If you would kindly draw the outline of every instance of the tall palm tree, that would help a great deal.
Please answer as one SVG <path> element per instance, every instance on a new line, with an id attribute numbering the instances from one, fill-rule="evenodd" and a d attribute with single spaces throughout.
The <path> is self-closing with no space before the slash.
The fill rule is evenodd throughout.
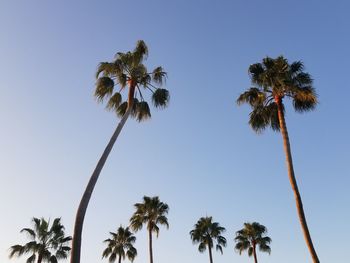
<path id="1" fill-rule="evenodd" d="M 303 62 L 297 61 L 289 64 L 287 59 L 281 56 L 275 59 L 268 57 L 264 58 L 261 63 L 252 64 L 249 68 L 249 72 L 253 86 L 247 91 L 241 94 L 237 100 L 237 104 L 248 103 L 252 108 L 249 123 L 255 132 L 262 132 L 265 128 L 270 127 L 275 131 L 280 131 L 282 135 L 288 173 L 290 183 L 294 192 L 298 214 L 306 242 L 314 263 L 318 263 L 319 259 L 314 248 L 307 224 L 300 194 L 294 172 L 291 150 L 287 128 L 285 120 L 285 109 L 283 101 L 286 98 L 292 99 L 294 110 L 301 113 L 314 110 L 317 104 L 317 96 L 313 87 L 313 81 L 309 73 L 305 72 Z"/>
<path id="2" fill-rule="evenodd" d="M 28 263 L 32 263 L 36 262 L 39 263 L 44 262 L 57 263 L 58 260 L 67 258 L 70 250 L 68 243 L 72 238 L 69 236 L 65 236 L 64 227 L 61 223 L 59 218 L 55 219 L 50 227 L 50 222 L 44 219 L 32 218 L 33 228 L 24 228 L 19 232 L 26 233 L 31 241 L 23 245 L 17 245 L 11 246 L 10 251 L 9 257 L 12 258 L 15 256 L 19 257 L 25 254 L 31 254 L 26 261 Z"/>
<path id="3" fill-rule="evenodd" d="M 225 228 L 220 226 L 218 222 L 212 222 L 212 217 L 201 217 L 198 221 L 194 226 L 194 229 L 190 231 L 191 238 L 194 244 L 199 242 L 198 250 L 202 253 L 208 248 L 209 253 L 209 257 L 210 263 L 213 263 L 212 249 L 216 241 L 216 249 L 222 253 L 223 253 L 222 247 L 226 247 L 226 242 L 227 244 L 226 238 L 221 235 L 225 230 Z"/>
<path id="4" fill-rule="evenodd" d="M 143 95 L 142 91 L 150 91 L 152 94 L 152 101 L 155 107 L 163 107 L 167 106 L 169 99 L 169 94 L 168 90 L 161 88 L 157 88 L 165 81 L 166 75 L 162 67 L 156 67 L 152 72 L 148 72 L 147 68 L 143 63 L 148 54 L 148 49 L 143 40 L 137 42 L 135 50 L 124 53 L 120 52 L 116 54 L 115 60 L 111 62 L 102 62 L 98 67 L 96 75 L 97 80 L 95 92 L 95 96 L 99 102 L 103 102 L 108 99 L 107 109 L 115 111 L 121 119 L 94 170 L 82 197 L 76 215 L 72 245 L 71 263 L 79 263 L 81 251 L 81 239 L 84 219 L 89 201 L 98 178 L 112 148 L 129 116 L 135 118 L 139 121 L 145 120 L 151 117 L 150 109 Z M 121 92 L 127 91 L 127 100 L 123 102 Z M 117 85 L 119 89 L 114 89 Z"/>
<path id="5" fill-rule="evenodd" d="M 137 231 L 141 230 L 144 224 L 147 226 L 148 233 L 149 239 L 149 245 L 150 263 L 153 263 L 152 232 L 156 233 L 157 238 L 159 234 L 159 229 L 158 225 L 164 225 L 168 229 L 169 227 L 168 220 L 166 216 L 168 214 L 169 208 L 167 204 L 160 201 L 158 196 L 153 197 L 143 196 L 143 203 L 137 203 L 133 206 L 137 209 L 130 219 L 130 226 L 133 231 Z"/>
<path id="6" fill-rule="evenodd" d="M 271 238 L 267 236 L 263 236 L 267 233 L 266 227 L 256 222 L 251 223 L 244 223 L 244 228 L 236 232 L 235 243 L 236 241 L 235 249 L 241 254 L 244 250 L 248 250 L 248 256 L 254 256 L 254 263 L 258 263 L 256 251 L 256 247 L 258 246 L 260 251 L 265 252 L 271 253 L 271 249 L 269 245 L 271 242 Z"/>
<path id="7" fill-rule="evenodd" d="M 110 231 L 110 235 L 113 237 L 111 239 L 107 239 L 103 242 L 107 243 L 107 248 L 103 252 L 102 258 L 109 257 L 109 262 L 114 263 L 118 256 L 118 263 L 121 263 L 122 258 L 124 260 L 126 256 L 132 263 L 137 255 L 137 250 L 133 245 L 137 239 L 129 229 L 129 227 L 123 228 L 125 227 L 120 226 L 115 233 Z"/>

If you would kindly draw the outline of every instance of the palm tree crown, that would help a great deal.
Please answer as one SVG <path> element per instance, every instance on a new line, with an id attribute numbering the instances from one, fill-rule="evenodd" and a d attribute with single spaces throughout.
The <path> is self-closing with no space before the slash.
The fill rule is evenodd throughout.
<path id="1" fill-rule="evenodd" d="M 253 255 L 257 263 L 256 254 L 256 246 L 258 246 L 260 251 L 265 252 L 271 253 L 271 249 L 269 245 L 272 241 L 270 237 L 266 236 L 267 231 L 266 227 L 256 222 L 251 223 L 244 223 L 244 228 L 236 232 L 235 243 L 236 241 L 235 249 L 241 254 L 244 250 L 248 250 L 249 257 Z"/>
<path id="2" fill-rule="evenodd" d="M 218 222 L 212 222 L 212 217 L 201 217 L 198 221 L 194 226 L 194 229 L 190 231 L 191 238 L 194 243 L 199 243 L 198 250 L 203 253 L 208 247 L 209 250 L 210 262 L 212 262 L 212 257 L 211 250 L 214 246 L 215 241 L 216 243 L 216 249 L 222 253 L 223 253 L 222 247 L 225 247 L 227 242 L 225 237 L 221 236 L 225 231 L 224 227 L 220 226 Z"/>
<path id="3" fill-rule="evenodd" d="M 119 263 L 127 257 L 132 263 L 137 255 L 137 250 L 133 245 L 137 239 L 129 229 L 129 227 L 123 228 L 125 227 L 120 226 L 116 233 L 110 231 L 111 238 L 105 240 L 104 242 L 107 243 L 107 248 L 103 252 L 102 258 L 109 257 L 109 262 L 114 262 L 117 258 Z"/>
<path id="4" fill-rule="evenodd" d="M 138 231 L 142 229 L 143 225 L 146 224 L 147 226 L 149 241 L 149 249 L 150 263 L 153 263 L 153 258 L 152 237 L 152 233 L 155 232 L 158 238 L 159 233 L 159 229 L 158 225 L 164 225 L 169 228 L 168 220 L 166 216 L 168 214 L 169 208 L 167 204 L 160 201 L 158 196 L 153 197 L 143 196 L 143 203 L 137 203 L 134 205 L 136 209 L 135 213 L 132 216 L 130 220 L 130 226 L 134 231 Z"/>
<path id="5" fill-rule="evenodd" d="M 134 205 L 136 209 L 135 213 L 133 215 L 130 220 L 130 226 L 134 231 L 138 231 L 142 229 L 144 223 L 147 225 L 147 230 L 152 231 L 150 232 L 155 232 L 158 237 L 159 232 L 159 228 L 157 224 L 164 225 L 169 228 L 168 220 L 166 216 L 168 214 L 169 208 L 167 204 L 160 201 L 158 196 L 153 197 L 143 196 L 143 203 L 137 203 Z"/>
<path id="6" fill-rule="evenodd" d="M 144 41 L 139 40 L 133 52 L 125 52 L 127 53 L 117 52 L 114 62 L 103 62 L 99 64 L 96 75 L 97 80 L 95 92 L 95 97 L 101 102 L 108 98 L 107 109 L 115 111 L 120 118 L 126 113 L 128 106 L 132 106 L 131 116 L 140 121 L 151 117 L 150 108 L 144 97 L 143 90 L 149 90 L 152 94 L 152 101 L 155 107 L 166 107 L 169 101 L 169 92 L 165 89 L 157 87 L 163 84 L 167 75 L 161 66 L 155 68 L 152 72 L 148 72 L 147 68 L 143 63 L 148 54 L 148 49 Z M 128 86 L 128 95 L 127 100 L 123 102 L 121 92 Z M 115 90 L 115 85 L 119 85 L 119 89 Z"/>
<path id="7" fill-rule="evenodd" d="M 26 263 L 33 263 L 36 261 L 37 263 L 44 262 L 57 263 L 58 260 L 67 258 L 70 248 L 67 244 L 71 239 L 70 235 L 66 237 L 64 231 L 64 227 L 61 223 L 59 218 L 55 218 L 50 228 L 49 221 L 47 221 L 43 218 L 40 219 L 36 218 L 32 218 L 33 225 L 33 229 L 29 228 L 24 228 L 19 232 L 27 234 L 31 241 L 23 245 L 15 245 L 10 248 L 10 253 L 9 257 L 11 258 L 15 256 L 19 257 L 25 254 L 31 254 L 31 256 L 27 259 Z"/>
<path id="8" fill-rule="evenodd" d="M 275 131 L 280 131 L 280 126 L 278 118 L 278 103 L 282 103 L 282 99 L 286 97 L 292 99 L 294 109 L 298 112 L 304 112 L 312 110 L 317 106 L 317 96 L 313 87 L 313 81 L 309 73 L 304 72 L 304 66 L 301 61 L 297 61 L 290 64 L 282 55 L 275 59 L 268 57 L 264 58 L 262 63 L 257 63 L 250 66 L 249 70 L 251 81 L 254 86 L 247 91 L 241 94 L 237 100 L 237 104 L 248 103 L 252 108 L 249 123 L 255 131 L 260 132 L 267 127 L 271 127 Z"/>

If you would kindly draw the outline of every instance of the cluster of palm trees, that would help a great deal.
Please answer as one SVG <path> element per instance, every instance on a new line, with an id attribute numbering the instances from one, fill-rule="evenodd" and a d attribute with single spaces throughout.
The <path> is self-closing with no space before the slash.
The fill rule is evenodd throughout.
<path id="1" fill-rule="evenodd" d="M 153 197 L 143 196 L 143 203 L 136 203 L 134 206 L 136 210 L 130 219 L 130 224 L 127 228 L 120 225 L 116 232 L 110 232 L 110 237 L 104 241 L 107 245 L 102 254 L 102 258 L 107 258 L 110 263 L 117 261 L 120 263 L 127 258 L 133 262 L 137 255 L 137 250 L 134 246 L 136 238 L 132 231 L 136 232 L 142 229 L 145 224 L 149 239 L 149 247 L 150 263 L 153 263 L 153 251 L 152 246 L 153 232 L 158 238 L 159 232 L 159 226 L 163 225 L 167 228 L 169 228 L 167 216 L 169 209 L 168 205 L 160 201 L 158 196 Z M 68 243 L 72 238 L 69 236 L 65 236 L 64 227 L 60 222 L 60 218 L 56 218 L 50 227 L 49 220 L 33 218 L 33 228 L 25 228 L 20 231 L 28 234 L 31 241 L 23 245 L 15 245 L 10 248 L 10 258 L 15 256 L 19 257 L 25 254 L 30 254 L 26 261 L 28 263 L 39 263 L 43 262 L 56 263 L 61 259 L 67 258 L 68 254 L 71 249 Z M 213 222 L 212 217 L 201 217 L 190 232 L 191 238 L 194 244 L 199 244 L 198 251 L 203 252 L 208 249 L 210 263 L 213 263 L 212 249 L 215 247 L 222 255 L 223 249 L 227 243 L 226 239 L 222 234 L 227 230 L 217 222 Z M 243 250 L 248 250 L 248 256 L 254 256 L 254 262 L 257 263 L 257 257 L 256 250 L 257 245 L 261 251 L 270 253 L 271 249 L 269 245 L 272 242 L 270 237 L 264 236 L 267 232 L 266 227 L 256 222 L 252 223 L 245 223 L 244 228 L 236 232 L 235 240 L 236 244 L 235 249 L 241 254 Z"/>
<path id="2" fill-rule="evenodd" d="M 226 238 L 222 234 L 227 230 L 217 222 L 213 222 L 212 217 L 205 216 L 207 217 L 201 217 L 198 221 L 194 226 L 194 229 L 190 232 L 191 238 L 194 244 L 199 244 L 198 249 L 201 253 L 208 249 L 209 255 L 209 259 L 210 263 L 213 263 L 213 259 L 212 250 L 215 244 L 215 249 L 219 251 L 223 254 L 223 247 L 226 247 L 227 243 Z M 244 228 L 236 232 L 235 243 L 236 241 L 235 249 L 241 254 L 244 250 L 248 250 L 248 256 L 254 256 L 254 262 L 257 263 L 258 262 L 257 258 L 256 249 L 258 247 L 260 251 L 270 253 L 271 249 L 269 245 L 271 242 L 271 238 L 265 235 L 267 231 L 266 227 L 256 222 L 251 223 L 244 223 Z"/>
<path id="3" fill-rule="evenodd" d="M 95 96 L 99 102 L 107 102 L 106 109 L 116 112 L 121 119 L 94 170 L 83 195 L 76 213 L 72 242 L 71 263 L 80 263 L 82 229 L 85 215 L 93 190 L 105 163 L 124 125 L 130 116 L 141 122 L 151 117 L 150 108 L 145 96 L 145 92 L 151 92 L 152 103 L 156 107 L 163 108 L 167 106 L 169 101 L 169 91 L 162 86 L 167 76 L 166 72 L 160 66 L 151 71 L 148 70 L 144 63 L 148 55 L 148 48 L 143 40 L 137 42 L 135 49 L 126 53 L 118 52 L 112 62 L 103 62 L 99 64 L 96 75 L 97 80 L 95 92 Z M 320 263 L 315 250 L 307 224 L 301 197 L 294 172 L 290 143 L 285 118 L 284 100 L 291 99 L 293 107 L 297 112 L 305 112 L 315 109 L 317 102 L 317 96 L 313 86 L 313 81 L 310 75 L 304 71 L 304 64 L 300 61 L 290 63 L 282 56 L 275 58 L 266 57 L 259 63 L 254 64 L 249 67 L 249 71 L 252 87 L 240 95 L 237 100 L 238 105 L 246 103 L 250 105 L 252 110 L 249 116 L 249 123 L 253 130 L 259 133 L 269 127 L 273 130 L 281 132 L 288 171 L 289 180 L 293 190 L 296 202 L 297 210 L 306 243 L 314 263 Z M 163 210 L 163 216 L 157 217 L 151 213 L 146 213 L 146 202 L 157 202 L 152 198 L 144 199 L 144 203 L 135 205 L 137 210 L 131 220 L 130 227 L 137 232 L 146 223 L 149 237 L 150 262 L 153 263 L 152 248 L 152 233 L 158 234 L 159 229 L 157 223 L 169 226 L 165 216 L 168 210 L 167 204 L 159 204 Z M 269 252 L 268 244 L 270 239 L 266 238 L 264 244 L 258 242 L 262 237 L 244 239 L 244 235 L 250 232 L 253 227 L 260 227 L 254 223 L 252 228 L 247 224 L 244 229 L 236 237 L 237 244 L 236 248 L 240 251 L 248 249 L 248 255 L 253 255 L 256 261 L 256 245 L 260 244 L 260 250 Z M 212 256 L 211 252 L 212 242 L 199 236 L 196 230 L 192 230 L 191 235 L 194 242 L 199 242 L 199 248 L 203 251 L 207 245 L 212 262 Z M 217 247 L 220 251 L 227 241 L 218 234 Z M 212 219 L 203 217 L 195 226 L 204 227 Z M 24 253 L 28 248 L 17 248 L 12 255 Z M 110 247 L 106 253 L 112 255 L 114 250 Z M 122 96 L 124 90 L 127 94 L 124 101 Z M 127 233 L 130 229 L 123 229 L 122 233 Z M 216 225 L 216 231 L 220 231 L 220 226 Z M 47 258 L 48 254 L 43 254 L 41 258 Z M 263 233 L 265 229 L 262 225 L 260 229 Z M 216 234 L 215 230 L 212 234 Z"/>
<path id="4" fill-rule="evenodd" d="M 130 219 L 130 226 L 125 228 L 121 226 L 118 229 L 116 233 L 110 232 L 112 239 L 106 239 L 104 242 L 108 243 L 107 247 L 104 251 L 102 257 L 108 257 L 110 262 L 114 262 L 118 257 L 118 263 L 127 256 L 130 261 L 134 260 L 137 254 L 137 249 L 133 246 L 136 240 L 136 236 L 130 231 L 130 227 L 134 232 L 140 231 L 145 224 L 147 229 L 149 241 L 149 247 L 150 263 L 153 263 L 153 249 L 152 247 L 153 233 L 155 233 L 157 238 L 160 230 L 158 226 L 163 225 L 169 228 L 167 216 L 169 209 L 168 204 L 161 202 L 158 196 L 153 197 L 143 196 L 143 203 L 136 203 L 134 206 L 136 210 Z"/>

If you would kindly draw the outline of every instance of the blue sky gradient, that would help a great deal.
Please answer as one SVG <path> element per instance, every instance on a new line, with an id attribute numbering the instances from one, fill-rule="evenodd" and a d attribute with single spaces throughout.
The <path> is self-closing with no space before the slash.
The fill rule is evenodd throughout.
<path id="1" fill-rule="evenodd" d="M 26 240 L 18 231 L 30 225 L 31 217 L 61 217 L 68 234 L 72 233 L 75 213 L 86 183 L 118 121 L 115 115 L 96 103 L 93 97 L 95 68 L 99 62 L 111 60 L 116 52 L 132 50 L 138 38 L 146 41 L 150 52 L 147 64 L 151 68 L 162 64 L 169 76 L 166 86 L 171 91 L 171 102 L 166 110 L 152 109 L 152 120 L 142 123 L 128 121 L 108 160 L 95 189 L 86 216 L 83 235 L 82 263 L 102 262 L 103 240 L 121 224 L 126 225 L 133 211 L 133 204 L 140 201 L 143 195 L 158 196 L 170 206 L 169 216 L 170 230 L 161 229 L 159 238 L 154 243 L 154 262 L 209 262 L 207 253 L 201 254 L 191 242 L 189 232 L 200 216 L 210 215 L 227 229 L 228 245 L 223 254 L 214 253 L 214 262 L 253 262 L 246 254 L 239 256 L 234 250 L 233 235 L 246 222 L 257 221 L 266 226 L 273 241 L 271 255 L 258 254 L 261 262 L 280 263 L 311 262 L 298 221 L 293 195 L 287 176 L 281 135 L 268 130 L 259 136 L 247 125 L 249 110 L 248 106 L 238 107 L 235 103 L 237 96 L 251 85 L 247 71 L 250 64 L 258 62 L 264 57 L 283 55 L 291 61 L 302 60 L 314 79 L 320 102 L 316 111 L 302 115 L 293 112 L 288 102 L 286 120 L 290 135 L 295 169 L 311 233 L 321 262 L 347 263 L 346 252 L 349 246 L 350 197 L 348 189 L 350 184 L 349 153 L 349 98 L 348 77 L 350 50 L 348 1 L 272 1 L 162 1 L 158 0 L 112 1 L 19 1 L 1 0 L 0 5 L 0 122 L 0 162 L 1 166 L 0 203 L 0 262 L 8 262 L 8 247 Z M 148 263 L 146 232 L 142 231 L 137 234 L 138 263 Z M 10 262 L 25 262 L 25 257 Z"/>

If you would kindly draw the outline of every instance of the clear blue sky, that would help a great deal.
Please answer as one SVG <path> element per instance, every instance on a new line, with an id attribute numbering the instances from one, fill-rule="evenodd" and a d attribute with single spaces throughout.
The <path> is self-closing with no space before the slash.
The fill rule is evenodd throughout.
<path id="1" fill-rule="evenodd" d="M 302 59 L 314 79 L 320 102 L 316 111 L 302 115 L 292 112 L 288 105 L 286 117 L 291 139 L 295 168 L 311 233 L 321 262 L 346 263 L 349 245 L 350 197 L 348 189 L 350 182 L 349 156 L 350 112 L 348 104 L 350 93 L 348 78 L 350 51 L 348 1 L 271 1 L 187 1 L 183 0 L 169 1 L 48 1 L 42 0 L 24 1 L 2 0 L 0 4 L 0 150 L 0 212 L 0 262 L 8 262 L 8 247 L 26 240 L 18 231 L 30 225 L 31 217 L 60 217 L 71 234 L 76 209 L 86 183 L 118 120 L 93 99 L 94 73 L 99 62 L 111 60 L 116 52 L 133 49 L 137 39 L 144 39 L 150 48 L 149 67 L 161 65 L 169 72 L 167 87 L 172 94 L 169 109 L 152 111 L 152 120 L 140 124 L 132 120 L 128 121 L 100 177 L 86 215 L 83 236 L 82 263 L 101 263 L 102 241 L 121 224 L 126 224 L 133 211 L 133 204 L 140 201 L 143 195 L 157 195 L 170 206 L 169 216 L 170 230 L 161 229 L 160 236 L 154 243 L 154 262 L 208 262 L 208 255 L 199 253 L 190 240 L 189 232 L 200 216 L 210 215 L 227 229 L 228 246 L 222 255 L 214 253 L 214 262 L 253 262 L 246 254 L 240 256 L 232 250 L 234 233 L 247 221 L 258 221 L 266 226 L 273 241 L 271 256 L 259 254 L 261 262 L 280 263 L 310 262 L 297 217 L 293 194 L 287 177 L 281 135 L 270 131 L 257 136 L 247 124 L 249 107 L 236 107 L 235 98 L 250 85 L 247 68 L 267 55 L 274 57 L 282 54 L 292 61 Z M 146 232 L 137 232 L 138 263 L 148 263 Z M 25 262 L 25 257 L 11 262 Z"/>

